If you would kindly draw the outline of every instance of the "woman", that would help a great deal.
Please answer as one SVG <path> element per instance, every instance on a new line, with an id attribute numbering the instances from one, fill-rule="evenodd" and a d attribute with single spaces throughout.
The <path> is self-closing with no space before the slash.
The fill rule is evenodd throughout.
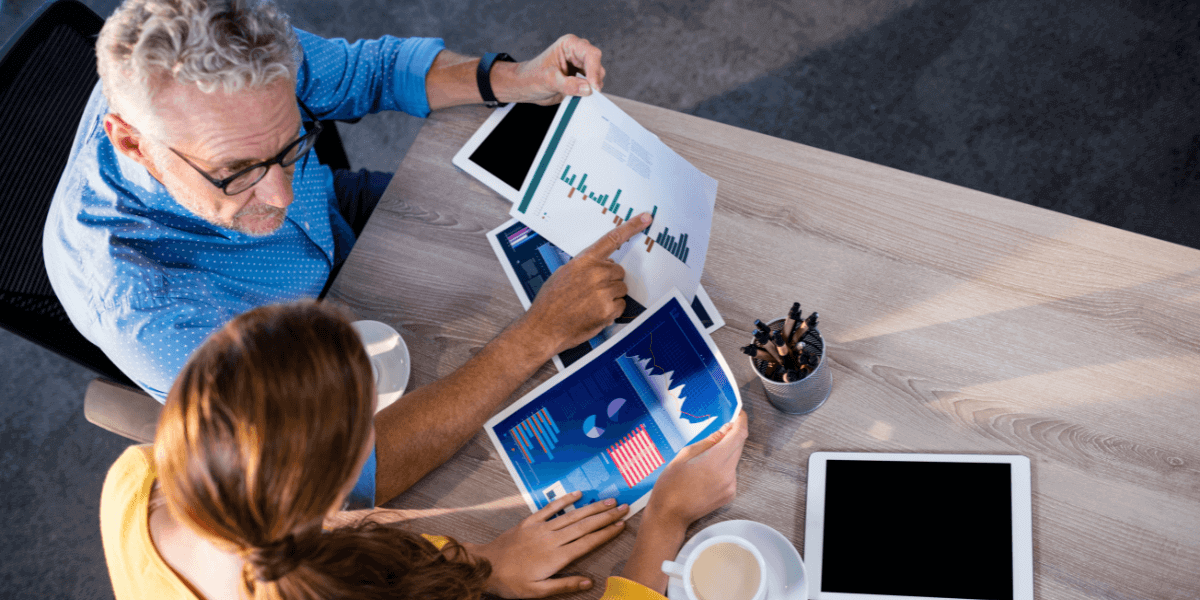
<path id="1" fill-rule="evenodd" d="M 561 498 L 487 544 L 477 545 L 431 536 L 420 536 L 367 518 L 352 526 L 324 529 L 323 524 L 342 507 L 374 445 L 373 418 L 376 397 L 369 359 L 345 314 L 327 304 L 307 303 L 261 307 L 234 319 L 198 349 L 171 388 L 153 446 L 131 446 L 110 470 L 101 498 L 101 527 L 116 598 L 286 598 L 475 598 L 485 591 L 508 597 L 536 597 L 591 587 L 585 577 L 551 578 L 562 567 L 620 533 L 627 508 L 599 502 L 550 519 L 578 496 Z M 736 466 L 746 434 L 744 415 L 733 424 L 685 450 L 664 470 L 656 486 L 623 576 L 608 579 L 608 596 L 656 598 L 668 582 L 658 567 L 677 553 L 689 523 L 733 499 Z"/>

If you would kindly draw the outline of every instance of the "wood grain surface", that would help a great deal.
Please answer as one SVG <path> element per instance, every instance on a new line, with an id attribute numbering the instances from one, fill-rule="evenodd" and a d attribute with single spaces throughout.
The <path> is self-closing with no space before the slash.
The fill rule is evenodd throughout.
<path id="1" fill-rule="evenodd" d="M 732 367 L 751 420 L 735 503 L 695 523 L 689 534 L 720 520 L 754 519 L 781 531 L 803 552 L 807 458 L 815 450 L 1023 454 L 1032 459 L 1035 595 L 1039 598 L 1200 598 L 1200 252 L 911 174 L 620 98 L 612 99 L 689 161 L 720 181 L 704 285 L 728 324 L 713 336 Z M 402 333 L 413 355 L 409 391 L 450 373 L 523 311 L 484 234 L 507 220 L 508 202 L 451 165 L 451 158 L 489 113 L 471 106 L 439 112 L 428 119 L 330 293 L 362 317 L 389 322 Z M 388 505 L 415 530 L 483 543 L 530 514 L 498 455 L 482 431 L 452 460 Z M 819 410 L 804 416 L 783 415 L 772 408 L 738 346 L 746 344 L 753 319 L 781 316 L 794 300 L 819 313 L 833 371 L 833 394 Z M 602 584 L 580 597 L 598 597 L 605 577 L 618 573 L 634 539 L 633 530 L 568 568 Z M 555 372 L 549 364 L 514 396 L 514 400 Z"/>

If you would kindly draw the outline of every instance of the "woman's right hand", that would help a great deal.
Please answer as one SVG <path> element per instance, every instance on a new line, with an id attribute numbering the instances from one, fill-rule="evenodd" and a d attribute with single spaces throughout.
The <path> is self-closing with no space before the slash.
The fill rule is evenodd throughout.
<path id="1" fill-rule="evenodd" d="M 648 517 L 666 521 L 666 525 L 686 529 L 693 521 L 731 502 L 736 493 L 737 481 L 736 471 L 748 433 L 746 412 L 740 410 L 735 419 L 705 439 L 683 448 L 665 469 L 656 482 L 647 507 Z"/>
<path id="2" fill-rule="evenodd" d="M 736 470 L 748 432 L 746 413 L 742 411 L 729 423 L 708 437 L 682 449 L 660 475 L 653 489 L 631 554 L 622 573 L 624 577 L 660 593 L 666 593 L 667 577 L 660 568 L 664 560 L 673 560 L 681 547 L 688 527 L 692 522 L 730 502 L 736 494 Z"/>

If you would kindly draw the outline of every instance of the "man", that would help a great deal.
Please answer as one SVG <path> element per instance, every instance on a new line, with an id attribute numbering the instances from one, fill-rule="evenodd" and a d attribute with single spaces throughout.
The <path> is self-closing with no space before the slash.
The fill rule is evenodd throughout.
<path id="1" fill-rule="evenodd" d="M 250 0 L 127 0 L 107 21 L 96 45 L 101 82 L 88 103 L 46 224 L 43 250 L 50 281 L 76 327 L 140 386 L 162 402 L 181 366 L 206 337 L 234 316 L 258 305 L 317 295 L 349 251 L 388 178 L 333 174 L 309 152 L 314 136 L 302 121 L 353 118 L 381 110 L 403 110 L 421 117 L 438 108 L 487 100 L 553 103 L 603 87 L 601 52 L 585 40 L 566 35 L 528 63 L 496 62 L 477 84 L 478 60 L 445 51 L 441 40 L 384 38 L 351 44 L 295 30 L 272 4 Z M 450 377 L 410 393 L 399 406 L 378 417 L 378 484 L 373 494 L 374 456 L 363 476 L 365 496 L 388 500 L 448 458 L 519 385 L 556 352 L 588 339 L 623 311 L 623 270 L 606 257 L 646 223 L 634 220 L 558 271 L 546 284 L 533 307 Z M 584 72 L 586 80 L 570 75 L 574 68 Z"/>

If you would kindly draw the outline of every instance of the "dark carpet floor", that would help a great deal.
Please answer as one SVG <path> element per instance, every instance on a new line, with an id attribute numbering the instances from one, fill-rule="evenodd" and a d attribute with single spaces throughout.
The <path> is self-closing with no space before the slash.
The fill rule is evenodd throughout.
<path id="1" fill-rule="evenodd" d="M 792 3 L 755 0 L 605 0 L 570 4 L 546 0 L 408 2 L 364 0 L 349 2 L 281 0 L 297 26 L 325 35 L 354 39 L 385 34 L 438 36 L 461 52 L 505 51 L 529 59 L 561 34 L 574 31 L 604 49 L 609 92 L 965 186 L 1195 248 L 1200 241 L 1200 2 L 977 0 L 819 0 Z M 0 598 L 112 598 L 98 533 L 97 502 L 105 471 L 127 442 L 84 422 L 80 407 L 89 372 L 6 332 L 0 336 Z M 393 114 L 373 116 L 341 129 L 352 165 L 392 170 L 420 127 L 419 119 Z M 7 40 L 39 3 L 0 0 L 0 44 Z M 85 0 L 103 16 L 117 4 L 112 0 Z"/>

